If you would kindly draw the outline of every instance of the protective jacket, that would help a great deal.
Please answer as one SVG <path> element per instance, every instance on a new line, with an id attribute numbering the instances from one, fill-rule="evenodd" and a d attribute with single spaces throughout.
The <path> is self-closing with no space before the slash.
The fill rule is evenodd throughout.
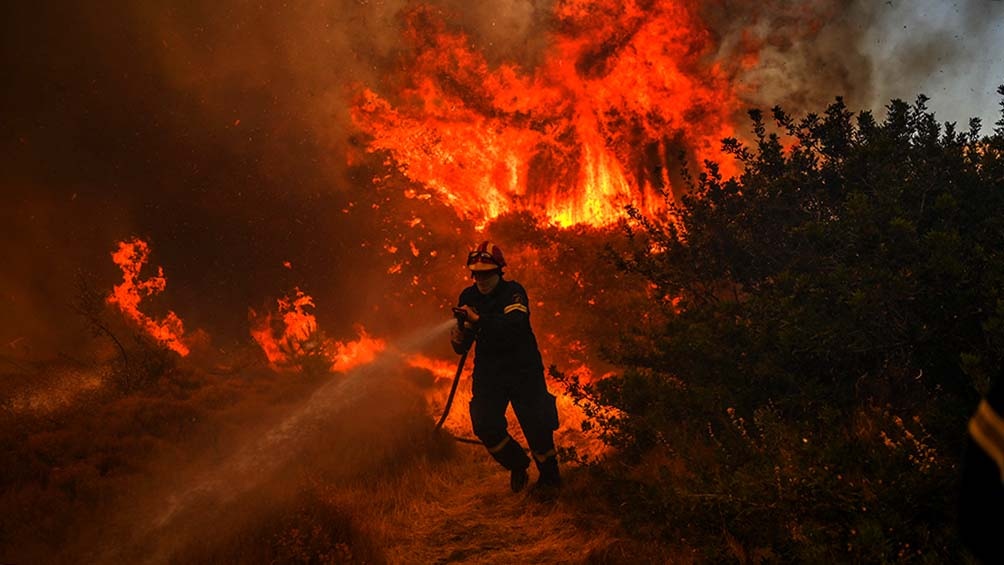
<path id="1" fill-rule="evenodd" d="M 484 376 L 490 378 L 494 375 L 543 371 L 542 359 L 530 324 L 528 300 L 525 289 L 517 282 L 502 279 L 490 294 L 484 295 L 473 284 L 461 293 L 458 306 L 468 305 L 475 309 L 480 318 L 475 328 L 466 332 L 464 343 L 452 345 L 458 354 L 468 349 L 476 338 L 474 377 Z"/>

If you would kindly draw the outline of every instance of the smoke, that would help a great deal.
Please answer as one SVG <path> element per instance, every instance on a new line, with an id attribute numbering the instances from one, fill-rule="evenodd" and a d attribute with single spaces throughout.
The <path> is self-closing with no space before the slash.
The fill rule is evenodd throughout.
<path id="1" fill-rule="evenodd" d="M 744 55 L 756 57 L 753 66 L 734 70 L 748 106 L 761 108 L 779 105 L 794 113 L 817 109 L 837 96 L 844 96 L 853 107 L 869 99 L 873 88 L 872 69 L 866 49 L 861 40 L 863 31 L 868 27 L 872 2 L 817 0 L 795 4 L 769 0 L 765 2 L 715 2 L 704 5 L 702 12 L 714 31 L 719 35 L 721 47 L 719 57 L 726 61 L 741 61 Z"/>
<path id="2" fill-rule="evenodd" d="M 931 105 L 941 121 L 954 121 L 963 125 L 972 117 L 980 117 L 986 129 L 1000 118 L 996 88 L 1004 82 L 1004 60 L 999 55 L 1004 49 L 1004 3 L 992 0 L 970 0 L 950 3 L 933 1 L 909 2 L 899 1 L 883 3 L 874 15 L 874 23 L 864 35 L 864 41 L 872 47 L 870 51 L 874 67 L 880 71 L 872 99 L 865 102 L 872 106 L 881 106 L 894 97 L 909 100 L 921 92 L 933 97 Z"/>
<path id="3" fill-rule="evenodd" d="M 97 271 L 107 284 L 116 276 L 105 268 L 116 240 L 136 234 L 145 237 L 154 248 L 153 261 L 166 267 L 170 300 L 192 327 L 207 327 L 211 335 L 246 336 L 245 309 L 306 281 L 331 293 L 333 310 L 350 310 L 338 299 L 349 295 L 340 267 L 356 262 L 360 242 L 343 234 L 370 231 L 372 219 L 342 214 L 348 203 L 344 166 L 344 89 L 351 80 L 365 80 L 375 65 L 360 63 L 347 68 L 344 62 L 359 59 L 343 30 L 351 28 L 368 35 L 352 17 L 322 26 L 315 10 L 260 8 L 237 4 L 138 4 L 119 2 L 94 10 L 86 6 L 8 5 L 6 23 L 23 22 L 5 33 L 4 65 L 11 81 L 4 90 L 4 122 L 11 136 L 4 136 L 3 224 L 11 236 L 3 238 L 3 255 L 20 265 L 4 272 L 3 343 L 20 337 L 22 320 L 39 320 L 39 330 L 64 326 L 68 311 L 45 306 L 72 300 L 71 273 L 78 269 Z M 385 50 L 375 33 L 374 37 L 375 61 Z M 37 339 L 20 342 L 40 348 Z M 297 272 L 282 269 L 288 260 Z M 302 280 L 308 268 L 313 279 Z"/>
<path id="4" fill-rule="evenodd" d="M 384 168 L 346 163 L 361 143 L 348 120 L 352 98 L 361 86 L 394 93 L 410 46 L 402 35 L 402 14 L 416 4 L 409 0 L 313 0 L 290 2 L 108 0 L 100 3 L 44 2 L 6 2 L 2 7 L 0 118 L 0 258 L 0 356 L 46 358 L 85 348 L 86 333 L 73 317 L 74 278 L 82 270 L 109 291 L 121 276 L 109 258 L 118 241 L 139 235 L 152 246 L 150 267 L 163 266 L 168 286 L 147 312 L 154 317 L 175 310 L 189 330 L 204 329 L 220 349 L 249 340 L 246 313 L 299 287 L 316 298 L 318 324 L 332 339 L 355 338 L 354 324 L 362 322 L 373 336 L 393 335 L 423 319 L 440 320 L 466 278 L 458 252 L 472 242 L 475 228 L 432 200 L 406 199 L 373 183 L 392 175 Z M 998 69 L 1004 3 L 972 0 L 941 9 L 935 2 L 680 0 L 700 11 L 720 47 L 711 57 L 726 63 L 755 52 L 758 61 L 750 67 L 728 63 L 751 106 L 783 105 L 793 112 L 815 109 L 839 93 L 855 107 L 879 106 L 890 96 L 912 97 L 936 72 L 946 87 L 969 84 L 982 68 Z M 304 461 L 341 461 L 325 470 L 340 478 L 375 472 L 389 453 L 398 457 L 406 445 L 429 446 L 429 436 L 412 435 L 432 428 L 421 395 L 400 379 L 401 367 L 389 356 L 323 388 L 306 403 L 245 438 L 229 438 L 232 447 L 164 473 L 164 486 L 114 517 L 140 547 L 152 537 L 165 540 L 164 555 L 256 490 L 281 490 L 283 479 Z M 556 21 L 554 0 L 429 0 L 450 26 L 463 31 L 491 65 L 510 63 L 531 70 L 544 59 Z M 538 336 L 565 335 L 582 327 L 566 320 L 593 320 L 568 309 L 559 320 L 557 300 L 537 310 Z M 399 352 L 439 344 L 452 319 L 396 339 Z M 558 258 L 545 254 L 537 273 L 513 271 L 531 288 L 543 288 Z M 596 296 L 619 283 L 593 274 L 589 293 L 571 285 L 561 298 Z M 543 236 L 522 226 L 509 237 L 525 248 Z M 400 265 L 408 261 L 435 284 L 418 280 Z M 935 8 L 944 12 L 940 20 L 920 17 Z M 641 12 L 655 0 L 638 0 Z"/>
<path id="5" fill-rule="evenodd" d="M 768 107 L 779 104 L 795 114 L 818 110 L 836 96 L 843 96 L 851 108 L 881 111 L 893 97 L 910 101 L 921 92 L 933 98 L 931 106 L 942 120 L 965 122 L 970 117 L 981 117 L 985 124 L 998 120 L 995 87 L 1004 81 L 1004 61 L 997 55 L 1004 47 L 1004 4 L 991 0 L 963 0 L 955 2 L 890 0 L 886 2 L 821 0 L 796 3 L 773 0 L 757 2 L 721 1 L 702 3 L 702 14 L 720 37 L 723 55 L 729 58 L 753 49 L 760 54 L 755 67 L 738 71 L 737 78 L 747 86 L 746 98 L 753 106 Z"/>

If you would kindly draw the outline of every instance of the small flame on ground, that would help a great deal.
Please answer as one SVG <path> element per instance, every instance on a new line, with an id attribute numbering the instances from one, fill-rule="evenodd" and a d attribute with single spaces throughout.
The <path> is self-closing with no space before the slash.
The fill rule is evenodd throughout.
<path id="1" fill-rule="evenodd" d="M 444 380 L 449 383 L 454 376 L 456 369 L 456 362 L 434 358 L 421 354 L 415 354 L 408 357 L 407 361 L 410 367 L 425 369 L 434 375 L 437 381 Z"/>
<path id="2" fill-rule="evenodd" d="M 358 340 L 346 342 L 331 342 L 330 348 L 332 361 L 331 371 L 347 371 L 353 368 L 370 363 L 386 348 L 386 342 L 382 339 L 370 337 L 362 326 L 356 326 L 356 330 L 359 336 Z"/>
<path id="3" fill-rule="evenodd" d="M 301 371 L 304 364 L 316 359 L 333 371 L 344 371 L 372 362 L 386 347 L 384 340 L 371 337 L 362 326 L 355 326 L 359 340 L 343 342 L 327 339 L 319 328 L 315 315 L 309 310 L 315 307 L 313 298 L 296 287 L 292 296 L 286 296 L 276 301 L 277 311 L 259 314 L 253 309 L 249 309 L 250 332 L 252 337 L 261 348 L 274 370 Z"/>
<path id="4" fill-rule="evenodd" d="M 112 253 L 112 260 L 119 266 L 123 273 L 123 282 L 113 288 L 112 292 L 107 298 L 107 302 L 116 305 L 127 317 L 135 322 L 148 334 L 166 347 L 182 356 L 187 356 L 190 350 L 184 342 L 184 328 L 182 320 L 171 310 L 163 319 L 157 320 L 139 311 L 139 306 L 144 297 L 158 294 L 165 290 L 167 282 L 162 267 L 157 267 L 157 275 L 144 280 L 140 278 L 140 271 L 147 262 L 151 251 L 149 245 L 138 237 L 127 241 L 118 242 L 118 249 Z"/>

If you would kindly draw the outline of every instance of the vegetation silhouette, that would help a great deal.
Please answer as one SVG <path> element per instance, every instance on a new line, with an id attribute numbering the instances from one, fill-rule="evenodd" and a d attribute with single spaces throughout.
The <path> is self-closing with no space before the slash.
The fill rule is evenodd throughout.
<path id="1" fill-rule="evenodd" d="M 623 271 L 642 275 L 654 290 L 645 322 L 606 351 L 612 361 L 626 368 L 621 374 L 588 384 L 553 367 L 551 372 L 591 415 L 587 423 L 623 457 L 594 467 L 631 529 L 660 541 L 685 539 L 712 560 L 825 562 L 954 561 L 964 551 L 954 530 L 958 469 L 965 444 L 967 418 L 1000 369 L 1004 347 L 1004 139 L 1004 113 L 990 136 L 981 136 L 979 120 L 972 120 L 966 132 L 938 122 L 921 94 L 912 105 L 894 99 L 880 122 L 870 112 L 852 113 L 840 97 L 823 112 L 796 119 L 775 106 L 769 125 L 760 111 L 750 111 L 753 135 L 749 144 L 730 138 L 724 146 L 745 168 L 738 178 L 724 179 L 713 162 L 695 179 L 685 174 L 691 190 L 662 217 L 632 211 L 625 228 L 633 249 L 608 253 Z"/>

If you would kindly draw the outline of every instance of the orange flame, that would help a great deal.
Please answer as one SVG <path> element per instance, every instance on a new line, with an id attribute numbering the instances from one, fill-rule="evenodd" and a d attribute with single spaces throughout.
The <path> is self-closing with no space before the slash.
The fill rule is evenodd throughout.
<path id="1" fill-rule="evenodd" d="M 412 367 L 424 369 L 428 371 L 439 381 L 450 382 L 454 376 L 456 368 L 454 362 L 433 358 L 420 354 L 413 354 L 407 358 L 408 365 Z"/>
<path id="2" fill-rule="evenodd" d="M 720 140 L 733 134 L 730 117 L 740 104 L 725 70 L 709 60 L 714 51 L 713 36 L 698 17 L 694 3 L 677 0 L 655 0 L 643 8 L 634 3 L 609 0 L 565 0 L 555 6 L 553 49 L 540 66 L 528 71 L 508 62 L 492 69 L 465 34 L 449 30 L 437 14 L 429 8 L 417 8 L 408 13 L 406 35 L 414 46 L 414 60 L 406 62 L 405 88 L 393 95 L 394 104 L 369 88 L 362 91 L 352 113 L 356 126 L 371 136 L 368 151 L 386 151 L 403 174 L 426 187 L 462 215 L 484 223 L 506 212 L 525 210 L 540 214 L 555 225 L 608 225 L 622 217 L 625 204 L 651 212 L 666 205 L 659 190 L 670 191 L 672 160 L 684 147 L 697 162 L 710 158 L 723 163 L 723 173 L 732 175 L 734 168 L 720 150 Z"/>
<path id="3" fill-rule="evenodd" d="M 296 288 L 294 297 L 284 297 L 277 300 L 277 318 L 270 312 L 266 312 L 264 316 L 260 316 L 252 309 L 248 312 L 251 323 L 250 333 L 252 337 L 260 346 L 271 364 L 276 367 L 290 365 L 296 358 L 305 356 L 315 350 L 319 344 L 313 338 L 317 328 L 316 317 L 304 309 L 314 307 L 313 298 Z M 277 336 L 273 325 L 279 324 Z"/>
<path id="4" fill-rule="evenodd" d="M 445 407 L 456 370 L 456 360 L 445 360 L 420 354 L 412 354 L 406 358 L 407 364 L 412 367 L 427 370 L 435 379 L 432 387 L 427 390 L 426 398 L 432 414 L 437 419 Z M 449 432 L 459 436 L 467 436 L 471 434 L 471 423 L 469 412 L 466 408 L 468 400 L 471 395 L 471 379 L 472 367 L 468 364 L 461 379 L 451 412 L 444 425 Z"/>
<path id="5" fill-rule="evenodd" d="M 332 362 L 331 371 L 347 371 L 355 367 L 371 363 L 386 347 L 386 342 L 381 339 L 370 337 L 362 326 L 357 326 L 356 330 L 359 336 L 359 340 L 347 342 L 331 342 L 330 349 Z"/>
<path id="6" fill-rule="evenodd" d="M 300 371 L 305 362 L 312 359 L 319 360 L 332 371 L 345 371 L 371 362 L 387 346 L 383 340 L 370 337 L 362 326 L 357 326 L 358 340 L 346 342 L 335 341 L 325 338 L 319 328 L 315 316 L 306 309 L 315 307 L 313 298 L 295 287 L 293 297 L 286 296 L 277 300 L 277 311 L 260 314 L 249 308 L 250 334 L 260 346 L 274 369 Z"/>
<path id="7" fill-rule="evenodd" d="M 157 341 L 182 356 L 188 356 L 190 349 L 184 342 L 184 329 L 182 320 L 172 310 L 161 320 L 153 319 L 139 310 L 139 306 L 144 297 L 158 294 L 165 290 L 167 282 L 162 267 L 157 267 L 157 275 L 145 280 L 140 279 L 140 271 L 147 262 L 151 250 L 147 243 L 137 238 L 131 240 L 118 242 L 118 250 L 112 253 L 112 260 L 119 266 L 123 273 L 123 282 L 115 286 L 111 294 L 106 299 L 109 304 L 115 304 L 127 317 L 135 322 L 147 333 Z"/>

